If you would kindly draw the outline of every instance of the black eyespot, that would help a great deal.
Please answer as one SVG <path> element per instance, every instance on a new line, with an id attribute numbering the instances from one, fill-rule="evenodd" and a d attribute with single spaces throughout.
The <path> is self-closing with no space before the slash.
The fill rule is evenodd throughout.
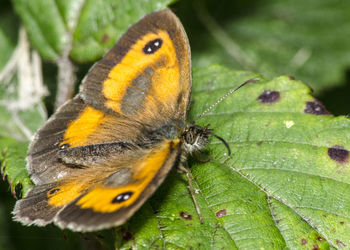
<path id="1" fill-rule="evenodd" d="M 146 54 L 152 54 L 156 52 L 157 50 L 161 48 L 162 44 L 162 40 L 158 38 L 156 39 L 155 39 L 147 43 L 143 49 L 143 52 Z"/>
<path id="2" fill-rule="evenodd" d="M 56 188 L 51 190 L 47 193 L 50 195 L 52 195 L 56 193 L 61 189 L 58 188 Z"/>
<path id="3" fill-rule="evenodd" d="M 62 145 L 58 148 L 61 150 L 64 150 L 70 147 L 70 144 L 67 143 Z"/>
<path id="4" fill-rule="evenodd" d="M 133 192 L 127 192 L 120 194 L 115 197 L 112 201 L 112 203 L 120 203 L 125 201 L 129 199 L 133 194 Z"/>

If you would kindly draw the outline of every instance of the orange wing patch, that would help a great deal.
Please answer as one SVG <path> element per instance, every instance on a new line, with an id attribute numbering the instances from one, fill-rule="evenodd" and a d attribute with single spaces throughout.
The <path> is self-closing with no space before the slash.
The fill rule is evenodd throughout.
<path id="1" fill-rule="evenodd" d="M 153 150 L 147 155 L 138 161 L 132 168 L 133 174 L 133 182 L 127 185 L 120 187 L 109 187 L 101 185 L 94 188 L 76 202 L 83 209 L 91 209 L 95 212 L 105 213 L 114 212 L 123 207 L 127 207 L 134 203 L 138 199 L 141 194 L 151 182 L 165 162 L 172 149 L 176 147 L 180 142 L 180 140 L 176 140 L 172 141 L 166 141 L 159 147 Z"/>
<path id="2" fill-rule="evenodd" d="M 104 104 L 116 112 L 128 115 L 137 115 L 129 110 L 123 109 L 123 105 L 135 105 L 135 100 L 139 100 L 139 106 L 136 108 L 141 108 L 141 101 L 147 98 L 145 109 L 149 110 L 159 102 L 168 103 L 170 101 L 174 102 L 181 90 L 179 85 L 180 75 L 178 62 L 174 45 L 167 32 L 159 29 L 157 33 L 149 33 L 138 40 L 130 49 L 121 62 L 115 65 L 104 82 L 102 91 L 107 100 Z M 135 82 L 140 75 L 144 78 Z M 127 99 L 127 94 L 134 98 Z"/>
<path id="3" fill-rule="evenodd" d="M 47 192 L 48 202 L 49 205 L 57 207 L 61 207 L 68 204 L 81 195 L 88 187 L 89 186 L 85 184 L 87 183 L 77 182 L 67 182 L 67 183 L 60 185 L 62 186 L 57 186 L 51 189 Z"/>
<path id="4" fill-rule="evenodd" d="M 88 136 L 92 134 L 96 131 L 100 124 L 104 122 L 105 117 L 103 112 L 95 109 L 88 105 L 81 113 L 77 119 L 73 121 L 69 124 L 65 133 L 64 138 L 60 145 L 61 146 L 68 143 L 70 147 L 77 147 L 86 145 Z"/>

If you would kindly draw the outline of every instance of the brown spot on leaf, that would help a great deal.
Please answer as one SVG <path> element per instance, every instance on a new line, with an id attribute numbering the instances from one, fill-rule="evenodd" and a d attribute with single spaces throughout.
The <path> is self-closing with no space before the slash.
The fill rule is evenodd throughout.
<path id="1" fill-rule="evenodd" d="M 319 241 L 323 241 L 324 239 L 322 237 L 318 236 L 317 239 Z"/>
<path id="2" fill-rule="evenodd" d="M 186 214 L 188 213 L 182 211 L 181 213 L 180 211 L 180 215 L 183 219 L 188 220 L 192 220 L 192 216 L 190 214 Z"/>
<path id="3" fill-rule="evenodd" d="M 288 78 L 291 80 L 295 80 L 295 77 L 294 76 L 290 76 L 289 74 Z"/>
<path id="4" fill-rule="evenodd" d="M 317 244 L 313 245 L 313 246 L 312 250 L 319 250 L 320 249 L 318 245 Z"/>
<path id="5" fill-rule="evenodd" d="M 344 221 L 340 221 L 340 225 L 344 225 Z"/>
<path id="6" fill-rule="evenodd" d="M 336 241 L 338 245 L 338 246 L 342 247 L 346 247 L 346 245 L 342 242 L 338 240 Z"/>
<path id="7" fill-rule="evenodd" d="M 322 103 L 316 100 L 312 102 L 307 102 L 306 104 L 306 108 L 304 110 L 305 113 L 313 114 L 318 115 L 328 115 L 332 114 L 328 111 L 326 109 Z"/>
<path id="8" fill-rule="evenodd" d="M 349 155 L 349 151 L 345 149 L 341 146 L 338 146 L 336 145 L 328 149 L 328 154 L 331 159 L 335 161 L 340 163 L 344 163 L 347 162 Z"/>
<path id="9" fill-rule="evenodd" d="M 226 215 L 226 209 L 223 209 L 221 210 L 216 213 L 216 217 L 219 218 L 220 218 Z"/>
<path id="10" fill-rule="evenodd" d="M 262 102 L 260 103 L 270 104 L 276 102 L 280 99 L 280 92 L 276 91 L 269 90 L 266 90 L 258 97 L 258 101 Z"/>
<path id="11" fill-rule="evenodd" d="M 307 244 L 307 240 L 303 238 L 301 241 L 301 245 L 306 245 Z"/>
<path id="12" fill-rule="evenodd" d="M 122 237 L 123 241 L 128 241 L 134 239 L 133 235 L 128 231 L 127 232 L 124 228 L 120 231 L 122 232 Z"/>
<path id="13" fill-rule="evenodd" d="M 106 34 L 104 34 L 102 38 L 102 42 L 105 43 L 109 41 L 110 40 L 110 36 Z"/>

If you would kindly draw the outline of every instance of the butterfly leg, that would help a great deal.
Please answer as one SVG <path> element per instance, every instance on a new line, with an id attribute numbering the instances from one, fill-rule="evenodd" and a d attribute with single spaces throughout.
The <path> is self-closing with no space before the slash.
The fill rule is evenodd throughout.
<path id="1" fill-rule="evenodd" d="M 181 164 L 178 167 L 178 169 L 186 174 L 186 177 L 188 181 L 189 185 L 189 190 L 193 200 L 197 213 L 200 219 L 200 221 L 203 225 L 204 221 L 200 210 L 200 208 L 195 197 L 195 192 L 193 188 L 192 179 L 191 174 L 190 176 L 190 171 L 187 169 Z"/>

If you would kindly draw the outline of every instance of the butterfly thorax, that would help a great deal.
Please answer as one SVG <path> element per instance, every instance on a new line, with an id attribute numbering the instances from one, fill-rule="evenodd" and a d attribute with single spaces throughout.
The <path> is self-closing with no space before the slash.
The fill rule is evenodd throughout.
<path id="1" fill-rule="evenodd" d="M 148 131 L 148 138 L 154 143 L 158 143 L 164 139 L 164 138 L 169 139 L 180 139 L 182 142 L 182 152 L 184 156 L 200 150 L 208 144 L 209 137 L 212 133 L 212 130 L 207 127 L 209 126 L 203 127 L 192 124 L 188 125 L 181 121 L 171 121 L 173 122 L 164 125 L 154 130 Z"/>

